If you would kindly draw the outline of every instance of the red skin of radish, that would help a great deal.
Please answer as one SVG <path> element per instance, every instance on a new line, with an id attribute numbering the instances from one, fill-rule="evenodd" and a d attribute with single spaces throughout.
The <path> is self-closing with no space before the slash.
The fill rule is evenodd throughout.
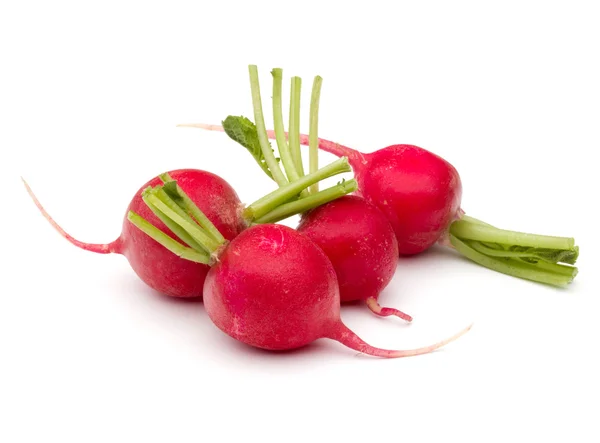
<path id="1" fill-rule="evenodd" d="M 396 269 L 398 253 L 398 246 L 393 229 L 386 217 L 377 207 L 358 196 L 344 196 L 312 210 L 303 215 L 297 230 L 306 235 L 323 250 L 332 263 L 338 279 L 341 302 L 347 302 L 360 300 L 367 301 L 368 305 L 376 314 L 384 316 L 396 315 L 410 322 L 412 318 L 399 310 L 379 306 L 377 300 L 380 293 L 390 282 Z"/>
<path id="2" fill-rule="evenodd" d="M 252 226 L 236 237 L 222 252 L 218 260 L 208 273 L 204 286 L 204 305 L 209 316 L 218 328 L 235 339 L 252 346 L 264 349 L 278 351 L 299 348 L 321 338 L 330 338 L 360 352 L 381 357 L 402 357 L 427 353 L 444 345 L 466 332 L 470 327 L 451 338 L 427 347 L 405 351 L 396 351 L 374 348 L 363 341 L 342 323 L 340 317 L 340 295 L 335 271 L 330 261 L 322 250 L 306 236 L 286 226 L 265 224 Z"/>
<path id="3" fill-rule="evenodd" d="M 399 255 L 411 255 L 419 253 L 429 248 L 439 240 L 444 239 L 451 222 L 461 217 L 463 213 L 460 207 L 462 192 L 462 184 L 458 173 L 452 165 L 440 157 L 418 146 L 402 144 L 394 145 L 366 154 L 325 139 L 318 139 L 318 148 L 339 157 L 347 155 L 359 187 L 356 193 L 377 206 L 386 216 L 392 225 L 397 238 Z M 210 130 L 223 131 L 222 126 L 206 124 L 182 125 L 191 126 Z M 308 135 L 300 134 L 300 144 L 309 145 Z M 276 134 L 272 130 L 267 132 L 269 138 L 274 139 Z"/>
<path id="4" fill-rule="evenodd" d="M 121 236 L 116 240 L 107 244 L 95 244 L 85 243 L 75 239 L 64 231 L 47 213 L 26 184 L 27 188 L 39 209 L 60 234 L 77 247 L 88 251 L 105 254 L 112 253 L 124 255 L 137 275 L 149 286 L 160 293 L 168 296 L 186 298 L 197 298 L 202 296 L 204 279 L 210 268 L 206 265 L 182 259 L 172 253 L 127 220 L 125 215 Z M 212 222 L 227 240 L 231 240 L 247 226 L 240 215 L 241 203 L 235 191 L 224 179 L 207 171 L 192 169 L 181 169 L 168 172 L 191 199 Z M 149 186 L 156 186 L 163 182 L 156 176 L 140 188 L 135 194 L 125 213 L 133 211 L 176 240 L 174 235 L 154 214 L 143 201 L 141 195 L 143 190 Z"/>

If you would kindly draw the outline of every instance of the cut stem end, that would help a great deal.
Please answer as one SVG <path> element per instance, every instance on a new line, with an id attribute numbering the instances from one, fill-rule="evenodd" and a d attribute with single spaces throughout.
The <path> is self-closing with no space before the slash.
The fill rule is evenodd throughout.
<path id="1" fill-rule="evenodd" d="M 564 286 L 572 282 L 577 273 L 577 268 L 569 265 L 574 265 L 579 255 L 579 249 L 573 238 L 539 235 L 499 229 L 469 216 L 463 216 L 460 220 L 453 222 L 449 229 L 449 242 L 451 246 L 464 256 L 477 263 L 488 268 L 508 275 L 556 286 Z"/>

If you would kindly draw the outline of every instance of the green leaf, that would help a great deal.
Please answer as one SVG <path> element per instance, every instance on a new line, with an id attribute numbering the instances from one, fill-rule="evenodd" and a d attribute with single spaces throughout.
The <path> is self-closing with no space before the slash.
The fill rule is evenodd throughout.
<path id="1" fill-rule="evenodd" d="M 268 176 L 273 179 L 272 174 L 268 167 L 261 148 L 259 140 L 256 126 L 252 121 L 245 117 L 241 116 L 228 116 L 222 123 L 225 133 L 232 139 L 247 149 L 259 165 Z M 279 161 L 278 157 L 276 160 Z"/>

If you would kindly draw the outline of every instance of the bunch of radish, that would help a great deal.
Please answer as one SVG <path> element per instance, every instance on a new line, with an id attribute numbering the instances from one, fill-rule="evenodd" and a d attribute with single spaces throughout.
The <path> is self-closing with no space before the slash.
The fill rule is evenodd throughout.
<path id="1" fill-rule="evenodd" d="M 250 152 L 261 169 L 276 183 L 278 188 L 245 207 L 232 187 L 224 179 L 205 170 L 183 169 L 163 173 L 144 184 L 135 194 L 126 211 L 121 237 L 108 244 L 90 244 L 74 239 L 53 220 L 26 184 L 26 189 L 46 219 L 65 238 L 79 248 L 98 253 L 122 253 L 141 280 L 160 293 L 174 297 L 202 297 L 210 319 L 221 331 L 248 345 L 271 350 L 295 349 L 320 338 L 330 338 L 360 352 L 381 357 L 401 357 L 429 353 L 464 334 L 470 326 L 453 336 L 432 345 L 405 351 L 384 350 L 366 344 L 340 320 L 340 302 L 363 300 L 374 314 L 412 320 L 411 316 L 395 308 L 381 307 L 377 298 L 393 277 L 398 256 L 417 254 L 437 243 L 450 247 L 484 266 L 507 274 L 554 285 L 566 285 L 575 277 L 578 251 L 572 238 L 542 236 L 502 230 L 465 215 L 460 206 L 462 187 L 457 171 L 446 161 L 424 149 L 410 145 L 394 145 L 367 155 L 318 137 L 318 123 L 321 77 L 314 78 L 310 106 L 309 135 L 300 134 L 301 78 L 291 77 L 289 124 L 287 133 L 284 126 L 282 96 L 282 69 L 273 69 L 272 109 L 274 130 L 266 130 L 257 67 L 251 64 L 249 72 L 254 122 L 244 117 L 227 116 L 222 126 L 201 124 L 185 125 L 223 131 Z M 352 171 L 355 177 L 320 191 L 321 180 Z M 341 158 L 319 169 L 318 148 L 336 154 Z M 302 215 L 296 230 L 276 223 L 295 214 Z M 301 145 L 309 145 L 308 172 L 304 170 Z M 276 139 L 278 159 L 268 140 Z"/>
<path id="2" fill-rule="evenodd" d="M 240 120 L 234 130 L 266 173 L 277 182 L 279 188 L 247 206 L 242 205 L 235 191 L 226 181 L 210 172 L 192 169 L 170 171 L 150 180 L 137 191 L 127 209 L 121 236 L 109 244 L 89 244 L 73 238 L 56 223 L 40 203 L 26 182 L 25 187 L 42 214 L 63 237 L 79 248 L 98 253 L 115 253 L 124 255 L 137 275 L 148 285 L 163 294 L 175 297 L 203 297 L 208 314 L 214 324 L 232 337 L 253 346 L 273 350 L 285 350 L 303 346 L 319 338 L 334 339 L 355 350 L 379 357 L 401 357 L 431 352 L 464 334 L 470 326 L 451 337 L 429 346 L 405 351 L 384 350 L 366 344 L 342 323 L 340 317 L 340 288 L 334 267 L 326 254 L 310 237 L 290 228 L 272 223 L 297 214 L 309 212 L 357 189 L 356 180 L 343 181 L 319 192 L 318 183 L 322 180 L 351 170 L 346 156 L 319 169 L 315 150 L 311 151 L 309 174 L 304 174 L 299 143 L 290 146 L 280 137 L 278 148 L 284 172 L 280 167 L 268 140 L 263 117 L 257 69 L 251 65 L 249 71 L 255 119 L 260 130 L 247 120 Z M 320 81 L 316 78 L 311 109 L 311 130 L 316 135 Z M 291 98 L 295 133 L 299 134 L 299 90 L 295 88 Z M 281 70 L 274 83 L 274 109 L 281 118 Z M 395 240 L 390 233 L 390 246 L 395 247 Z"/>

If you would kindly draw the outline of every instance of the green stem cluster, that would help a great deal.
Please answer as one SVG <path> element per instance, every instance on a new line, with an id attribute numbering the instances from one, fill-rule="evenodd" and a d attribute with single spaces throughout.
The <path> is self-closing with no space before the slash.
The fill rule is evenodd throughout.
<path id="1" fill-rule="evenodd" d="M 465 215 L 459 220 L 452 223 L 449 230 L 449 239 L 451 244 L 459 253 L 481 265 L 496 271 L 517 277 L 557 286 L 565 286 L 574 279 L 578 271 L 574 265 L 579 255 L 579 249 L 573 238 L 549 236 L 510 231 L 497 228 L 474 218 Z"/>
<path id="2" fill-rule="evenodd" d="M 336 185 L 329 188 L 310 195 L 304 198 L 299 199 L 283 204 L 266 214 L 256 219 L 256 223 L 274 223 L 285 219 L 293 215 L 303 213 L 315 207 L 317 207 L 350 193 L 356 191 L 358 186 L 355 178 L 348 181 L 344 180 Z"/>
<path id="3" fill-rule="evenodd" d="M 177 236 L 181 242 L 177 241 L 133 211 L 128 212 L 127 219 L 145 233 L 176 255 L 184 259 L 199 263 L 210 264 L 214 261 L 218 252 L 227 242 L 215 226 L 193 202 L 168 174 L 162 174 L 160 177 L 164 184 L 144 189 L 142 199 L 151 211 Z"/>
<path id="4" fill-rule="evenodd" d="M 273 88 L 272 101 L 275 138 L 283 169 L 280 166 L 268 141 L 268 136 L 264 122 L 257 67 L 250 64 L 249 69 L 255 123 L 242 116 L 228 116 L 223 122 L 223 129 L 229 137 L 243 146 L 248 150 L 265 173 L 279 185 L 279 189 L 249 206 L 243 213 L 246 220 L 252 222 L 272 222 L 297 213 L 300 209 L 304 212 L 354 191 L 356 187 L 354 180 L 343 182 L 319 192 L 319 181 L 344 172 L 352 172 L 345 156 L 321 169 L 318 164 L 318 122 L 320 95 L 322 79 L 319 75 L 314 78 L 310 107 L 309 149 L 309 174 L 305 175 L 300 146 L 300 115 L 301 77 L 291 77 L 289 126 L 287 137 L 285 132 L 282 101 L 282 81 L 283 73 L 281 68 L 274 68 L 271 72 L 273 79 Z M 285 208 L 275 208 L 285 203 Z M 277 210 L 272 214 L 268 213 Z"/>
<path id="5" fill-rule="evenodd" d="M 257 68 L 250 64 L 249 72 L 257 136 L 266 165 L 263 169 L 281 188 L 274 192 L 277 196 L 269 195 L 249 206 L 244 213 L 245 217 L 255 219 L 259 222 L 271 222 L 280 220 L 300 211 L 304 212 L 355 190 L 357 185 L 353 180 L 342 182 L 319 193 L 319 181 L 337 174 L 352 171 L 345 156 L 320 170 L 318 164 L 318 117 L 322 79 L 319 75 L 314 78 L 310 107 L 310 129 L 309 174 L 305 176 L 300 147 L 300 110 L 301 78 L 291 77 L 290 98 L 289 131 L 287 139 L 283 122 L 282 101 L 282 81 L 283 73 L 281 68 L 274 68 L 271 72 L 273 79 L 273 118 L 275 137 L 284 173 L 278 164 L 270 159 L 274 155 L 267 141 L 268 137 L 264 123 Z M 248 148 L 248 140 L 255 137 L 239 137 L 242 127 L 248 128 L 248 120 L 241 117 L 237 118 L 231 117 L 226 118 L 228 135 L 241 144 Z M 263 205 L 281 205 L 286 204 L 283 208 L 277 208 L 271 215 Z M 250 151 L 256 153 L 251 147 Z"/>
<path id="6" fill-rule="evenodd" d="M 263 217 L 271 211 L 290 200 L 305 200 L 309 197 L 294 199 L 301 191 L 315 184 L 322 180 L 344 172 L 350 172 L 351 170 L 347 157 L 343 157 L 326 166 L 285 185 L 268 194 L 247 207 L 244 212 L 244 217 L 248 222 Z M 309 205 L 308 210 L 321 204 Z"/>

